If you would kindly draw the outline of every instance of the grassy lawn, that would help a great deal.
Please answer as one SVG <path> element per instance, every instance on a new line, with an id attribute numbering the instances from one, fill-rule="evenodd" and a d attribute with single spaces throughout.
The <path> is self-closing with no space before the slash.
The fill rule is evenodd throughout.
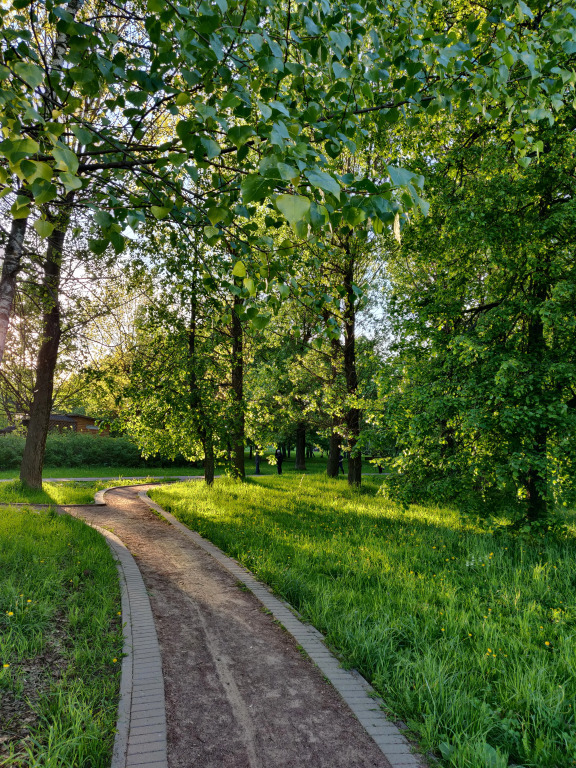
<path id="1" fill-rule="evenodd" d="M 68 478 L 91 477 L 95 478 L 108 477 L 120 479 L 128 476 L 140 478 L 202 475 L 204 470 L 191 467 L 169 468 L 148 468 L 124 466 L 100 466 L 66 467 L 44 467 L 43 478 Z M 19 475 L 19 469 L 0 470 L 0 479 L 17 479 Z"/>
<path id="2" fill-rule="evenodd" d="M 530 541 L 487 533 L 449 509 L 413 506 L 406 511 L 377 494 L 378 479 L 366 480 L 361 492 L 350 491 L 345 482 L 318 477 L 253 478 L 242 484 L 223 479 L 211 491 L 202 484 L 184 483 L 150 492 L 157 502 L 233 556 L 295 606 L 324 634 L 346 663 L 359 669 L 383 696 L 391 712 L 408 723 L 424 751 L 433 750 L 442 765 L 457 768 L 503 768 L 512 765 L 535 768 L 568 768 L 576 765 L 576 611 L 574 595 L 576 584 L 576 527 L 571 517 L 569 538 Z"/>
<path id="3" fill-rule="evenodd" d="M 70 481 L 59 483 L 44 482 L 42 491 L 34 491 L 23 487 L 19 480 L 0 484 L 0 503 L 7 504 L 23 503 L 64 505 L 69 504 L 89 504 L 94 502 L 94 496 L 97 491 L 105 488 L 133 484 L 133 480 L 120 479 L 111 481 L 79 482 Z M 156 480 L 149 476 L 141 479 L 145 480 Z"/>
<path id="4" fill-rule="evenodd" d="M 36 514 L 27 511 L 3 509 L 0 515 L 0 765 L 12 768 L 108 768 L 111 757 L 118 699 L 122 646 L 119 587 L 116 567 L 104 539 L 95 531 L 77 520 L 47 512 Z"/>
<path id="5" fill-rule="evenodd" d="M 42 476 L 46 478 L 110 477 L 114 478 L 135 477 L 149 478 L 156 477 L 189 476 L 203 476 L 203 469 L 194 467 L 158 468 L 148 468 L 124 466 L 100 466 L 66 467 L 55 467 L 45 466 Z M 327 459 L 316 456 L 311 460 L 307 460 L 307 474 L 325 473 Z M 270 464 L 263 458 L 260 463 L 260 470 L 263 475 L 277 474 L 276 464 Z M 19 475 L 19 469 L 0 470 L 0 479 L 17 479 Z M 294 474 L 294 452 L 292 458 L 283 462 L 283 474 Z M 246 457 L 246 474 L 253 474 L 255 470 L 255 462 Z M 216 467 L 216 474 L 225 473 L 226 467 L 223 463 Z M 364 472 L 371 472 L 375 471 L 367 462 L 364 467 Z"/>

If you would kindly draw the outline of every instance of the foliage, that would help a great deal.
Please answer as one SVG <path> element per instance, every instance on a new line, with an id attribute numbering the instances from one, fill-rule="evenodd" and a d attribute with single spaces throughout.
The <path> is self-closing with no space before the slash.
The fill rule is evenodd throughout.
<path id="1" fill-rule="evenodd" d="M 168 218 L 202 228 L 208 243 L 228 239 L 236 227 L 241 231 L 242 251 L 249 253 L 248 241 L 268 245 L 247 224 L 261 201 L 268 201 L 302 239 L 310 226 L 319 232 L 326 224 L 355 223 L 370 216 L 385 226 L 400 212 L 421 205 L 422 180 L 391 158 L 369 182 L 336 174 L 330 160 L 369 142 L 365 114 L 382 113 L 389 126 L 407 114 L 434 113 L 460 105 L 487 118 L 517 113 L 525 123 L 548 120 L 573 85 L 572 58 L 575 33 L 572 9 L 549 0 L 534 13 L 525 2 L 501 0 L 490 14 L 456 0 L 394 0 L 384 11 L 370 0 L 341 7 L 339 3 L 303 2 L 297 8 L 256 0 L 242 6 L 235 2 L 184 4 L 135 2 L 119 9 L 114 3 L 57 2 L 46 6 L 25 0 L 1 12 L 3 89 L 0 122 L 10 130 L 1 147 L 4 183 L 17 193 L 11 214 L 17 219 L 63 194 L 86 195 L 102 234 L 91 243 L 96 254 L 111 246 L 118 252 L 124 248 L 126 224 L 136 229 L 146 217 L 158 220 Z M 52 225 L 41 211 L 35 229 L 46 238 Z M 521 158 L 527 152 L 521 128 L 517 139 Z M 33 34 L 39 24 L 46 35 Z"/>
<path id="2" fill-rule="evenodd" d="M 396 356 L 390 359 L 382 379 L 382 425 L 396 439 L 397 452 L 388 486 L 406 499 L 423 498 L 447 499 L 457 494 L 480 494 L 486 502 L 495 490 L 509 493 L 510 503 L 534 518 L 542 515 L 535 502 L 542 501 L 541 507 L 575 502 L 574 470 L 576 414 L 576 327 L 572 316 L 576 281 L 572 252 L 576 233 L 576 210 L 574 202 L 572 117 L 553 131 L 540 131 L 540 161 L 523 170 L 513 162 L 508 149 L 488 138 L 477 139 L 469 148 L 456 147 L 432 175 L 431 213 L 404 233 L 402 245 L 391 254 L 389 269 L 392 284 L 390 308 L 396 323 Z"/>
<path id="3" fill-rule="evenodd" d="M 95 436 L 71 432 L 58 433 L 50 432 L 47 439 L 46 456 L 46 467 L 86 467 L 99 466 L 103 467 L 126 466 L 136 467 L 163 466 L 160 460 L 144 460 L 139 449 L 131 439 L 124 437 Z M 19 434 L 0 435 L 0 469 L 16 468 L 20 465 L 25 439 Z M 186 460 L 180 455 L 176 455 L 177 466 L 187 466 Z M 172 462 L 165 462 L 168 466 L 172 466 Z"/>
<path id="4" fill-rule="evenodd" d="M 49 765 L 55 768 L 78 765 L 106 768 L 110 763 L 116 721 L 122 636 L 119 617 L 120 593 L 115 563 L 102 536 L 79 521 L 66 516 L 3 509 L 0 518 L 2 565 L 0 576 L 0 695 L 15 704 L 19 713 L 11 724 L 3 723 L 3 729 L 19 734 L 0 753 L 0 765 L 12 766 Z M 31 736 L 26 739 L 26 722 Z"/>
<path id="5" fill-rule="evenodd" d="M 460 517 L 455 509 L 415 506 L 405 509 L 381 497 L 377 484 L 369 479 L 363 492 L 351 490 L 342 482 L 316 477 L 251 479 L 245 484 L 219 480 L 212 490 L 192 482 L 152 491 L 153 498 L 181 521 L 218 545 L 267 583 L 327 636 L 328 643 L 375 685 L 393 714 L 408 723 L 424 751 L 434 750 L 442 765 L 457 768 L 505 767 L 510 763 L 545 768 L 570 768 L 576 755 L 574 702 L 576 696 L 572 637 L 575 619 L 573 595 L 575 523 L 569 515 L 569 539 L 495 537 Z"/>

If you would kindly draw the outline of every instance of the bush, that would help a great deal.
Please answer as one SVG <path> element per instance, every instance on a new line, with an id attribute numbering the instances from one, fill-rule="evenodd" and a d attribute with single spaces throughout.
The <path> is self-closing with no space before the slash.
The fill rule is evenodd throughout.
<path id="1" fill-rule="evenodd" d="M 144 460 L 137 446 L 127 437 L 96 436 L 69 431 L 64 433 L 50 432 L 47 439 L 45 459 L 45 466 L 52 467 L 111 466 L 152 467 L 189 466 L 189 462 L 178 456 L 174 462 L 155 458 Z M 0 436 L 0 470 L 19 468 L 24 448 L 25 438 L 21 435 L 12 433 Z"/>

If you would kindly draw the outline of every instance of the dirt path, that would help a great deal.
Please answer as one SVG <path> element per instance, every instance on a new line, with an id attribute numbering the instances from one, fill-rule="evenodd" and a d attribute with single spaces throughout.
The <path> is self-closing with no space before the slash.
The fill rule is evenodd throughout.
<path id="1" fill-rule="evenodd" d="M 107 492 L 107 507 L 67 508 L 72 514 L 109 529 L 119 536 L 136 558 L 149 593 L 160 644 L 165 685 L 168 732 L 168 760 L 170 768 L 339 768 L 391 768 L 389 763 L 334 690 L 310 661 L 302 657 L 292 639 L 263 612 L 257 599 L 239 589 L 233 578 L 206 553 L 169 524 L 157 518 L 136 494 L 153 486 L 144 485 Z"/>

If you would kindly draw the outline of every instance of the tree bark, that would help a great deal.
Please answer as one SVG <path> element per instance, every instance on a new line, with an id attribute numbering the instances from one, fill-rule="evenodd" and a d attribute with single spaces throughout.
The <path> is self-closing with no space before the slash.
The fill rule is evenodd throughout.
<path id="1" fill-rule="evenodd" d="M 36 379 L 20 473 L 20 478 L 23 483 L 33 489 L 41 489 L 46 440 L 49 426 L 49 420 L 52 404 L 55 371 L 61 334 L 59 292 L 63 247 L 70 215 L 68 211 L 60 217 L 60 222 L 54 230 L 48 241 L 42 288 L 44 306 L 43 323 L 43 340 L 39 351 L 36 368 Z"/>
<path id="2" fill-rule="evenodd" d="M 208 429 L 203 441 L 204 453 L 204 480 L 208 486 L 212 486 L 214 482 L 215 465 L 214 450 L 212 434 Z"/>
<path id="3" fill-rule="evenodd" d="M 344 368 L 347 396 L 352 399 L 356 397 L 358 385 L 355 350 L 355 326 L 356 314 L 355 303 L 356 295 L 353 290 L 354 266 L 354 256 L 347 251 L 347 260 L 344 278 L 345 299 L 344 320 Z M 360 410 L 354 406 L 348 406 L 345 417 L 346 428 L 348 439 L 348 448 L 350 457 L 348 461 L 348 483 L 352 486 L 361 486 L 361 474 L 362 458 L 357 446 L 360 433 Z"/>
<path id="4" fill-rule="evenodd" d="M 28 218 L 12 219 L 11 228 L 6 247 L 2 272 L 0 279 L 0 366 L 4 356 L 7 335 L 16 287 L 16 279 L 21 267 L 25 235 L 27 229 Z M 63 64 L 64 58 L 69 42 L 69 33 L 60 31 L 55 40 L 49 69 L 46 74 L 50 75 L 50 71 L 61 71 Z M 66 11 L 74 18 L 83 5 L 85 0 L 70 0 L 66 7 Z M 59 102 L 53 102 L 49 99 L 44 109 L 45 117 L 47 119 L 53 108 L 59 108 Z M 25 189 L 20 189 L 17 194 L 31 196 L 29 191 Z"/>
<path id="5" fill-rule="evenodd" d="M 305 422 L 299 422 L 296 427 L 295 466 L 295 470 L 300 471 L 306 471 L 306 461 L 305 457 L 306 445 L 306 426 Z"/>
<path id="6" fill-rule="evenodd" d="M 6 247 L 0 283 L 0 364 L 2 363 L 15 292 L 17 275 L 20 270 L 25 236 L 27 227 L 28 218 L 12 220 L 11 228 Z"/>
<path id="7" fill-rule="evenodd" d="M 232 462 L 231 468 L 233 477 L 244 479 L 245 475 L 245 458 L 244 454 L 245 444 L 245 419 L 243 395 L 243 331 L 241 322 L 238 315 L 238 309 L 242 304 L 242 300 L 235 296 L 233 309 L 231 334 L 232 338 L 232 373 L 231 378 L 233 406 Z"/>
<path id="8" fill-rule="evenodd" d="M 547 426 L 539 426 L 535 432 L 532 450 L 531 465 L 524 478 L 524 485 L 527 496 L 527 518 L 531 523 L 546 517 L 548 511 L 547 498 L 547 486 L 546 467 L 548 431 Z M 541 315 L 534 309 L 529 321 L 527 349 L 527 355 L 534 368 L 541 368 L 542 361 L 546 350 L 546 341 L 544 331 L 544 326 Z M 539 308 L 547 299 L 547 282 L 542 278 L 533 286 L 533 295 Z M 532 398 L 535 403 L 541 395 L 541 390 L 532 394 Z M 537 371 L 533 371 L 533 378 L 538 379 Z"/>
<path id="9" fill-rule="evenodd" d="M 338 477 L 339 471 L 339 460 L 341 445 L 341 437 L 335 430 L 336 423 L 334 423 L 330 436 L 327 466 L 327 473 L 328 477 Z"/>

